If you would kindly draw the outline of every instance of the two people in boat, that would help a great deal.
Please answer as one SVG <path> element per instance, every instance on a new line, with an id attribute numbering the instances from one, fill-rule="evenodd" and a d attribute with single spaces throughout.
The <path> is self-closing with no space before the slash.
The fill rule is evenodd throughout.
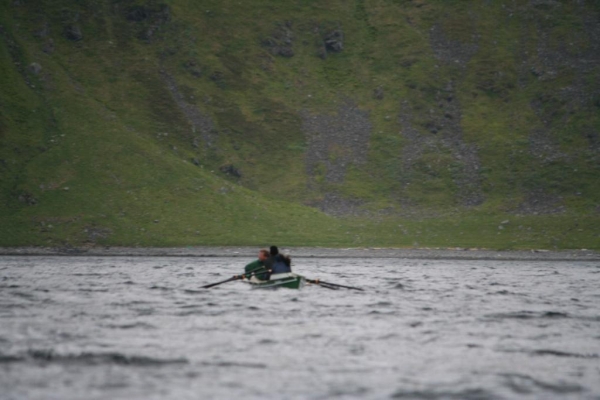
<path id="1" fill-rule="evenodd" d="M 263 249 L 259 251 L 258 259 L 245 266 L 245 274 L 251 274 L 256 271 L 257 272 L 251 279 L 262 281 L 269 280 L 272 274 L 276 274 L 292 272 L 291 267 L 291 260 L 289 256 L 280 254 L 277 246 L 271 246 L 269 250 Z"/>

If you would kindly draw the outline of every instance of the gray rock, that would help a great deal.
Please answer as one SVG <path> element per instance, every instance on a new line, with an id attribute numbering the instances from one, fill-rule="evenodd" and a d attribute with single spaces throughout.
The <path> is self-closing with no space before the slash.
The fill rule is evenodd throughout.
<path id="1" fill-rule="evenodd" d="M 344 46 L 344 34 L 341 29 L 337 29 L 332 31 L 325 35 L 324 41 L 325 47 L 328 52 L 332 52 L 336 53 L 342 51 Z"/>
<path id="2" fill-rule="evenodd" d="M 267 48 L 268 48 L 270 53 L 275 56 L 280 56 L 289 58 L 294 56 L 293 45 L 295 37 L 292 29 L 292 23 L 288 21 L 283 24 L 281 24 L 274 30 L 270 36 L 262 40 L 262 45 Z"/>
<path id="3" fill-rule="evenodd" d="M 18 201 L 22 203 L 31 206 L 35 205 L 38 203 L 37 199 L 33 197 L 34 196 L 29 193 L 22 193 L 22 194 L 18 196 Z"/>
<path id="4" fill-rule="evenodd" d="M 70 25 L 65 28 L 65 29 L 64 33 L 66 38 L 69 40 L 75 41 L 79 41 L 83 39 L 83 34 L 79 25 Z"/>
<path id="5" fill-rule="evenodd" d="M 28 67 L 29 72 L 30 72 L 35 75 L 37 75 L 42 71 L 42 67 L 39 63 L 35 62 L 32 62 Z"/>
<path id="6" fill-rule="evenodd" d="M 242 176 L 241 172 L 231 164 L 220 166 L 219 170 L 224 173 L 237 178 L 241 178 Z"/>

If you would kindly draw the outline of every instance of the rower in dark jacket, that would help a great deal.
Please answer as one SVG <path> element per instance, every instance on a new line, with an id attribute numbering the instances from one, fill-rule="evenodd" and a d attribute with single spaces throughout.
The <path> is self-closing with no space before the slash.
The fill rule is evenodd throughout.
<path id="1" fill-rule="evenodd" d="M 265 266 L 272 271 L 271 274 L 287 273 L 292 272 L 291 267 L 291 259 L 287 256 L 281 255 L 278 250 L 277 246 L 270 246 L 270 256 L 265 262 Z"/>

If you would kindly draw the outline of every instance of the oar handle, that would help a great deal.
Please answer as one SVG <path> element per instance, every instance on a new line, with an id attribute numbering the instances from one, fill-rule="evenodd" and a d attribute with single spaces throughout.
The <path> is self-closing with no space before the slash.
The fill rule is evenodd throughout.
<path id="1" fill-rule="evenodd" d="M 264 269 L 252 271 L 252 272 L 241 275 L 243 277 L 240 279 L 244 279 L 244 278 L 248 279 L 252 277 L 253 276 L 264 273 L 271 273 L 272 271 L 273 270 L 269 269 L 264 268 Z"/>
<path id="2" fill-rule="evenodd" d="M 338 288 L 324 284 L 319 280 L 318 279 L 314 280 L 306 279 L 307 282 L 312 284 L 316 284 L 324 288 L 326 288 L 332 290 L 338 290 Z"/>
<path id="3" fill-rule="evenodd" d="M 254 276 L 258 274 L 266 273 L 270 273 L 272 270 L 265 267 L 261 268 L 263 269 L 257 269 L 248 273 L 243 274 L 242 276 L 247 278 L 250 277 Z"/>

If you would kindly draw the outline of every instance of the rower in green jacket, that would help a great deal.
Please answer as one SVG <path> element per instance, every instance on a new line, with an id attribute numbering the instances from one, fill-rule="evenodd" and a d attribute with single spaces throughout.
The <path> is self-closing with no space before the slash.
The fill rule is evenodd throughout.
<path id="1" fill-rule="evenodd" d="M 260 270 L 265 270 L 265 272 L 259 273 L 255 275 L 256 279 L 261 280 L 268 280 L 269 276 L 269 272 L 266 272 L 265 262 L 270 256 L 269 250 L 261 249 L 258 255 L 258 259 L 250 263 L 245 266 L 245 274 L 249 274 L 255 271 Z"/>

